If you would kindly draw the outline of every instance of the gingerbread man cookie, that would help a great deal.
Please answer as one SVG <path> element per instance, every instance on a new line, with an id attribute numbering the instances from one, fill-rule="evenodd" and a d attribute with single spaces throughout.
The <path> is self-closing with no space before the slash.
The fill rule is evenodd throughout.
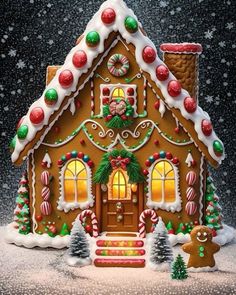
<path id="1" fill-rule="evenodd" d="M 212 241 L 212 233 L 211 229 L 205 226 L 196 226 L 191 232 L 190 234 L 191 238 L 191 242 L 187 243 L 182 246 L 183 251 L 191 255 L 190 256 L 187 266 L 188 268 L 192 267 L 196 268 L 211 267 L 211 268 L 215 267 L 214 253 L 218 252 L 220 250 L 220 246 Z"/>

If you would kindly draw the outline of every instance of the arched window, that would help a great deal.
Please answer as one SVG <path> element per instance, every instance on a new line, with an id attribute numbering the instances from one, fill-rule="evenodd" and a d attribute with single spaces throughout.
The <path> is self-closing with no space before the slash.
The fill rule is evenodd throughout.
<path id="1" fill-rule="evenodd" d="M 180 211 L 181 207 L 181 200 L 179 195 L 178 184 L 178 171 L 177 167 L 170 162 L 166 160 L 160 160 L 162 161 L 155 162 L 151 168 L 150 166 L 149 181 L 148 179 L 149 185 L 148 200 L 147 205 L 153 208 L 167 210 L 171 210 L 172 212 L 176 211 Z"/>
<path id="2" fill-rule="evenodd" d="M 128 182 L 128 177 L 127 172 L 121 169 L 117 169 L 110 175 L 109 182 L 109 188 L 108 199 L 111 200 L 129 200 L 131 197 L 131 186 Z"/>
<path id="3" fill-rule="evenodd" d="M 80 161 L 78 160 L 74 160 L 70 162 L 69 162 L 64 172 L 64 201 L 67 202 L 80 202 L 78 203 L 85 202 L 87 199 L 87 173 L 85 165 Z"/>
<path id="4" fill-rule="evenodd" d="M 115 89 L 112 94 L 112 99 L 116 99 L 119 98 L 124 99 L 125 97 L 125 93 L 123 89 L 121 88 L 115 88 Z"/>
<path id="5" fill-rule="evenodd" d="M 78 208 L 83 209 L 93 206 L 94 198 L 92 194 L 92 182 L 91 184 L 92 177 L 91 170 L 84 162 L 79 159 L 72 159 L 65 164 L 62 168 L 60 172 L 60 195 L 57 208 L 59 210 L 63 210 L 67 213 L 69 210 Z"/>

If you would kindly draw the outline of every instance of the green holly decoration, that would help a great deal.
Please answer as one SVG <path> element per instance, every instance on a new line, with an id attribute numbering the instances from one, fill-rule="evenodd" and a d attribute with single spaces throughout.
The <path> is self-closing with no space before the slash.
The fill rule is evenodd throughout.
<path id="1" fill-rule="evenodd" d="M 62 226 L 60 233 L 60 236 L 65 236 L 70 234 L 70 232 L 67 224 L 65 222 Z"/>
<path id="2" fill-rule="evenodd" d="M 171 221 L 169 221 L 166 226 L 168 233 L 169 234 L 174 234 L 174 232 L 173 225 Z"/>
<path id="3" fill-rule="evenodd" d="M 181 234 L 186 234 L 187 233 L 186 229 L 187 229 L 186 225 L 184 223 L 180 223 L 176 231 L 176 234 L 183 233 Z"/>
<path id="4" fill-rule="evenodd" d="M 30 222 L 29 201 L 29 190 L 27 177 L 26 173 L 23 173 L 21 178 L 17 196 L 16 201 L 17 206 L 16 207 L 14 211 L 14 220 L 17 225 L 18 229 L 18 232 L 25 235 L 29 233 L 31 228 L 30 226 Z"/>
<path id="5" fill-rule="evenodd" d="M 219 199 L 217 195 L 215 193 L 216 189 L 213 183 L 213 181 L 211 177 L 207 177 L 206 188 L 205 198 L 206 202 L 206 208 L 205 221 L 207 226 L 213 230 L 218 230 L 222 228 L 221 220 L 222 220 L 221 212 L 221 208 L 219 205 Z"/>
<path id="6" fill-rule="evenodd" d="M 172 266 L 172 271 L 171 275 L 172 279 L 179 280 L 183 280 L 187 278 L 188 276 L 187 272 L 187 268 L 184 261 L 182 256 L 179 253 L 178 255 Z"/>
<path id="7" fill-rule="evenodd" d="M 25 139 L 28 133 L 28 126 L 26 125 L 22 125 L 18 128 L 17 133 L 18 138 L 22 140 Z"/>
<path id="8" fill-rule="evenodd" d="M 134 18 L 130 16 L 128 16 L 125 20 L 125 27 L 128 32 L 133 33 L 137 32 L 138 30 L 138 23 L 135 18 Z"/>

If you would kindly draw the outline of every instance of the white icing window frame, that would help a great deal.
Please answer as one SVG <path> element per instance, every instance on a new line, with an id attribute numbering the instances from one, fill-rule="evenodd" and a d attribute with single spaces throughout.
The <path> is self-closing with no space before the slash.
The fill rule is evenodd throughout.
<path id="1" fill-rule="evenodd" d="M 112 94 L 116 88 L 122 88 L 126 94 L 128 88 L 133 88 L 134 90 L 134 95 L 132 96 L 134 99 L 134 105 L 132 106 L 134 110 L 134 116 L 135 118 L 138 117 L 137 110 L 137 85 L 135 84 L 122 84 L 119 83 L 115 84 L 100 84 L 100 112 L 99 116 L 103 116 L 103 100 L 104 96 L 102 92 L 103 88 L 109 88 L 110 92 L 110 95 L 105 97 L 109 97 L 110 101 L 112 100 Z M 127 97 L 124 98 L 127 99 Z"/>
<path id="2" fill-rule="evenodd" d="M 63 165 L 64 166 L 60 168 L 59 185 L 60 183 L 60 197 L 59 197 L 57 209 L 66 213 L 72 210 L 78 209 L 78 208 L 82 210 L 87 209 L 90 207 L 93 207 L 95 198 L 92 193 L 92 173 L 91 169 L 86 163 L 81 160 L 77 158 L 72 158 Z M 87 176 L 87 201 L 83 202 L 78 202 L 78 200 L 77 200 L 73 202 L 66 202 L 64 198 L 64 182 L 65 178 L 64 177 L 64 173 L 68 166 L 71 161 L 81 161 L 84 166 L 86 170 Z"/>
<path id="3" fill-rule="evenodd" d="M 159 159 L 153 163 L 149 168 L 148 170 L 149 172 L 147 180 L 148 188 L 147 198 L 147 202 L 146 204 L 148 208 L 158 210 L 156 209 L 161 209 L 167 211 L 171 211 L 172 213 L 181 211 L 182 207 L 181 202 L 182 204 L 182 200 L 180 195 L 179 180 L 179 170 L 177 166 L 167 159 Z M 157 202 L 152 200 L 152 173 L 157 163 L 162 162 L 160 161 L 165 161 L 167 162 L 173 167 L 175 184 L 175 201 L 173 202 L 165 202 L 164 198 L 162 195 L 162 200 L 161 202 Z M 161 193 L 164 194 L 164 192 Z"/>

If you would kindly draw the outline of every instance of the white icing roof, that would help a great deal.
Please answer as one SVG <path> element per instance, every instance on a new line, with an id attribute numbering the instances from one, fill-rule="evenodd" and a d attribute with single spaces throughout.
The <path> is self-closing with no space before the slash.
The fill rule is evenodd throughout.
<path id="1" fill-rule="evenodd" d="M 104 52 L 104 42 L 112 31 L 118 31 L 127 43 L 131 43 L 135 45 L 135 55 L 137 62 L 142 70 L 148 72 L 153 80 L 161 91 L 165 99 L 165 101 L 169 107 L 179 109 L 183 117 L 190 120 L 194 123 L 194 127 L 200 141 L 205 144 L 211 157 L 220 164 L 224 157 L 224 152 L 222 156 L 217 156 L 214 152 L 212 143 L 216 140 L 223 144 L 214 132 L 209 136 L 204 135 L 201 128 L 201 123 L 203 119 L 211 120 L 209 115 L 198 106 L 196 111 L 191 114 L 186 111 L 183 103 L 185 98 L 190 95 L 186 90 L 182 89 L 180 95 L 174 98 L 170 96 L 167 90 L 167 86 L 170 81 L 176 79 L 171 72 L 166 81 L 159 81 L 156 76 L 156 67 L 165 63 L 157 56 L 155 61 L 151 64 L 145 63 L 142 57 L 142 52 L 145 46 L 150 46 L 155 49 L 153 42 L 139 30 L 136 33 L 132 34 L 126 30 L 124 23 L 127 16 L 131 16 L 137 20 L 137 18 L 132 10 L 128 8 L 126 4 L 121 0 L 108 0 L 102 4 L 99 10 L 94 16 L 88 24 L 86 29 L 84 35 L 91 31 L 97 31 L 100 36 L 100 44 L 95 48 L 88 47 L 86 43 L 86 38 L 82 39 L 79 44 L 72 48 L 65 60 L 64 64 L 57 72 L 54 78 L 46 88 L 40 98 L 32 104 L 28 111 L 27 115 L 23 119 L 22 124 L 28 126 L 28 134 L 24 140 L 19 140 L 16 136 L 16 141 L 15 148 L 12 154 L 12 161 L 15 162 L 19 157 L 20 153 L 24 150 L 25 146 L 35 138 L 37 132 L 49 124 L 49 121 L 52 114 L 59 109 L 65 97 L 76 91 L 76 86 L 81 75 L 87 72 L 92 65 L 94 59 L 100 54 Z M 59 74 L 68 68 L 73 74 L 74 78 L 73 84 L 68 88 L 62 88 L 58 80 Z M 73 65 L 72 60 L 73 54 L 79 50 L 84 50 L 87 55 L 87 63 L 83 68 L 78 69 Z M 35 107 L 41 107 L 44 111 L 44 119 L 42 124 L 36 125 L 32 124 L 30 120 L 30 112 Z M 116 13 L 116 18 L 113 24 L 109 25 L 105 25 L 101 19 L 101 14 L 105 8 L 113 8 Z M 53 106 L 48 106 L 45 104 L 44 97 L 46 91 L 52 88 L 56 89 L 58 94 L 58 102 Z M 46 135 L 45 131 L 41 139 Z"/>

